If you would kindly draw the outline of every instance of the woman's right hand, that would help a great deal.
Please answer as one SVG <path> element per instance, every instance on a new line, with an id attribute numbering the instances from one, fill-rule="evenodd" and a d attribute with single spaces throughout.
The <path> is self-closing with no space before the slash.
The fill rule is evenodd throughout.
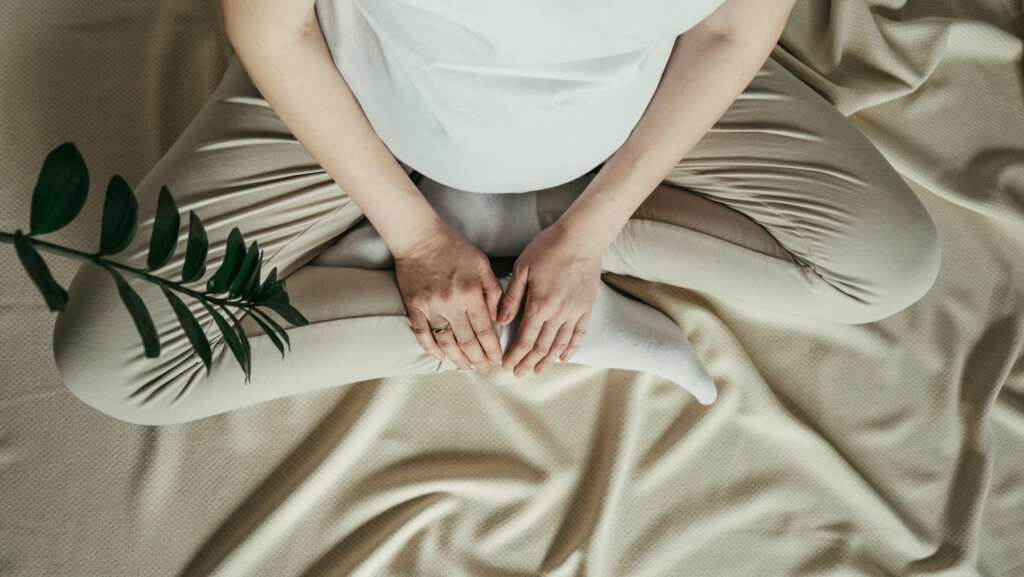
<path id="1" fill-rule="evenodd" d="M 495 327 L 497 308 L 502 292 L 500 284 L 492 271 L 488 257 L 454 229 L 442 222 L 408 251 L 394 255 L 396 279 L 414 332 L 422 346 L 440 361 L 447 357 L 462 369 L 473 367 L 482 374 L 488 374 L 491 365 L 500 364 L 502 353 Z M 451 331 L 434 334 L 430 327 L 440 327 L 450 322 Z"/>

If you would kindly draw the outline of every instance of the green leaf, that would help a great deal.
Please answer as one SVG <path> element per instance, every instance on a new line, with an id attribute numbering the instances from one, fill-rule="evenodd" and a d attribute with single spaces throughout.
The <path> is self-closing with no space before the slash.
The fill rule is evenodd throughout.
<path id="1" fill-rule="evenodd" d="M 279 301 L 286 303 L 290 303 L 290 298 L 287 292 L 287 288 L 283 280 L 278 279 L 268 288 L 267 293 L 264 297 L 264 302 Z"/>
<path id="2" fill-rule="evenodd" d="M 69 141 L 58 146 L 47 155 L 40 170 L 33 194 L 30 212 L 30 236 L 45 234 L 62 228 L 74 219 L 84 206 L 89 188 L 89 175 L 84 160 L 75 145 Z"/>
<path id="3" fill-rule="evenodd" d="M 280 326 L 274 319 L 254 306 L 251 310 L 255 315 L 264 320 L 276 331 L 283 340 L 287 346 L 290 352 L 290 338 L 287 331 Z"/>
<path id="4" fill-rule="evenodd" d="M 241 294 L 243 299 L 252 300 L 256 292 L 259 288 L 263 258 L 263 251 L 260 251 L 258 258 L 255 272 L 250 276 L 250 280 L 242 290 Z"/>
<path id="5" fill-rule="evenodd" d="M 220 293 L 224 291 L 228 288 L 229 280 L 234 276 L 235 272 L 242 263 L 244 256 L 245 247 L 243 237 L 237 226 L 230 231 L 226 242 L 226 246 L 224 258 L 219 268 L 208 281 L 207 286 L 207 291 L 214 294 Z"/>
<path id="6" fill-rule="evenodd" d="M 234 298 L 239 296 L 244 286 L 248 283 L 250 276 L 255 270 L 259 255 L 258 241 L 253 241 L 250 245 L 243 261 L 237 273 L 234 277 L 229 287 L 228 298 Z"/>
<path id="7" fill-rule="evenodd" d="M 44 260 L 20 229 L 15 232 L 14 239 L 15 249 L 21 263 L 43 297 L 50 311 L 64 311 L 68 300 L 68 292 L 56 282 Z"/>
<path id="8" fill-rule="evenodd" d="M 252 318 L 256 321 L 281 353 L 283 360 L 285 355 L 285 348 L 284 344 L 278 336 L 274 328 L 267 321 L 263 319 L 261 314 L 257 313 L 256 309 L 254 308 L 249 310 Z"/>
<path id="9" fill-rule="evenodd" d="M 137 230 L 137 222 L 138 202 L 128 183 L 119 175 L 115 174 L 108 183 L 103 209 L 100 248 L 98 255 L 110 255 L 119 253 L 129 245 Z"/>
<path id="10" fill-rule="evenodd" d="M 160 343 L 157 331 L 149 312 L 141 298 L 116 269 L 108 266 L 106 269 L 114 279 L 120 296 L 131 316 L 144 345 L 146 357 L 151 358 L 159 357 L 160 351 Z"/>
<path id="11" fill-rule="evenodd" d="M 189 235 L 187 243 L 186 256 L 181 275 L 181 280 L 186 283 L 195 281 L 202 277 L 206 268 L 206 259 L 208 252 L 208 238 L 204 227 L 200 219 L 194 211 L 190 211 Z"/>
<path id="12" fill-rule="evenodd" d="M 277 267 L 273 267 L 267 277 L 256 292 L 256 296 L 255 300 L 261 301 L 270 296 L 270 290 L 277 282 L 276 275 Z"/>
<path id="13" fill-rule="evenodd" d="M 234 356 L 245 374 L 247 383 L 249 379 L 249 374 L 246 362 L 244 349 L 235 330 L 230 326 L 223 316 L 204 300 L 201 303 L 209 312 L 217 325 Z"/>
<path id="14" fill-rule="evenodd" d="M 160 268 L 170 259 L 175 252 L 180 225 L 180 215 L 174 199 L 165 185 L 160 189 L 147 259 L 147 270 L 152 271 Z"/>
<path id="15" fill-rule="evenodd" d="M 210 345 L 202 328 L 187 305 L 169 289 L 161 285 L 163 292 L 170 303 L 188 339 L 203 362 L 208 375 L 211 369 L 212 361 L 212 353 Z"/>
<path id="16" fill-rule="evenodd" d="M 304 326 L 309 324 L 309 321 L 296 309 L 290 304 L 283 300 L 271 300 L 263 303 L 264 305 L 278 313 L 287 321 L 293 325 L 298 326 Z"/>
<path id="17" fill-rule="evenodd" d="M 244 365 L 247 378 L 245 382 L 249 382 L 249 376 L 251 372 L 251 346 L 248 337 L 245 333 L 241 324 L 240 319 L 235 317 L 233 313 L 224 305 L 220 305 L 221 307 L 233 321 L 235 330 L 244 354 Z"/>
<path id="18" fill-rule="evenodd" d="M 248 337 L 244 332 L 240 319 L 236 323 L 235 327 L 236 327 L 239 337 L 240 342 L 243 344 L 245 350 L 247 375 L 251 374 L 251 346 Z M 246 382 L 249 382 L 248 377 Z"/>

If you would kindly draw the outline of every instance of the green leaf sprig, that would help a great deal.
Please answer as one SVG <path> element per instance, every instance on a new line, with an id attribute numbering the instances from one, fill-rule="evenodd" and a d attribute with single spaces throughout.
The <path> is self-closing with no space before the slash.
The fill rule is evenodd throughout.
<path id="1" fill-rule="evenodd" d="M 94 253 L 79 251 L 35 238 L 62 229 L 79 214 L 85 203 L 89 189 L 89 174 L 84 160 L 74 143 L 66 142 L 53 149 L 44 160 L 32 197 L 29 232 L 18 229 L 13 233 L 0 232 L 0 240 L 13 244 L 19 260 L 51 311 L 64 311 L 68 301 L 68 293 L 53 277 L 38 249 L 101 266 L 109 273 L 143 343 L 146 357 L 157 358 L 162 350 L 159 335 L 147 307 L 123 273 L 160 285 L 192 347 L 209 373 L 212 363 L 212 348 L 203 328 L 177 292 L 199 301 L 210 315 L 245 374 L 245 383 L 251 381 L 251 345 L 240 321 L 248 312 L 283 356 L 291 349 L 289 334 L 262 307 L 270 309 L 294 326 L 308 325 L 308 320 L 290 304 L 285 282 L 278 279 L 275 266 L 261 282 L 263 254 L 256 240 L 247 246 L 238 226 L 229 232 L 223 261 L 207 282 L 205 291 L 197 291 L 182 285 L 199 280 L 205 274 L 208 249 L 207 235 L 200 216 L 189 210 L 189 229 L 184 263 L 177 282 L 153 274 L 173 257 L 177 244 L 181 218 L 176 202 L 165 185 L 160 188 L 145 269 L 130 267 L 105 258 L 124 251 L 135 237 L 138 226 L 138 202 L 129 184 L 118 174 L 108 181 L 103 207 L 99 249 Z"/>

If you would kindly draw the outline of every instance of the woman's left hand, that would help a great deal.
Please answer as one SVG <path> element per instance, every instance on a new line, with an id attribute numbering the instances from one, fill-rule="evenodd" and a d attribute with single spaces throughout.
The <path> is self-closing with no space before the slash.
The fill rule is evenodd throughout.
<path id="1" fill-rule="evenodd" d="M 499 304 L 498 323 L 508 324 L 515 316 L 525 295 L 525 308 L 515 341 L 503 355 L 502 368 L 520 376 L 527 370 L 532 369 L 539 374 L 557 360 L 566 362 L 576 350 L 588 324 L 601 275 L 601 253 L 594 244 L 566 229 L 559 221 L 537 233 L 517 259 L 513 268 L 513 274 Z"/>

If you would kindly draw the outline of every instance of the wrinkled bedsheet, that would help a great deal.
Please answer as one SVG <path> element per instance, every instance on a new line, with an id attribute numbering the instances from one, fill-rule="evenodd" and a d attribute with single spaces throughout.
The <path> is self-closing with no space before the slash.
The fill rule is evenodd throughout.
<path id="1" fill-rule="evenodd" d="M 849 327 L 798 320 L 685 289 L 607 275 L 613 285 L 668 312 L 686 331 L 721 391 L 717 404 L 703 408 L 680 389 L 651 375 L 559 364 L 540 376 L 455 374 L 377 380 L 276 401 L 189 424 L 152 429 L 115 421 L 85 406 L 63 388 L 51 354 L 52 316 L 9 250 L 0 250 L 0 571 L 3 577 L 446 575 L 493 577 L 526 576 L 1024 575 L 1024 77 L 1024 16 L 1020 0 L 802 0 L 795 10 L 775 56 L 849 115 L 914 187 L 939 227 L 943 249 L 942 270 L 935 286 L 918 304 L 881 322 Z M 202 0 L 81 2 L 4 0 L 0 16 L 0 231 L 27 226 L 30 192 L 43 156 L 58 143 L 72 139 L 81 148 L 93 175 L 93 190 L 82 216 L 52 240 L 86 249 L 98 230 L 103 184 L 116 172 L 136 184 L 175 139 L 216 84 L 229 55 L 215 3 Z M 65 287 L 78 263 L 51 257 L 51 268 Z"/>

